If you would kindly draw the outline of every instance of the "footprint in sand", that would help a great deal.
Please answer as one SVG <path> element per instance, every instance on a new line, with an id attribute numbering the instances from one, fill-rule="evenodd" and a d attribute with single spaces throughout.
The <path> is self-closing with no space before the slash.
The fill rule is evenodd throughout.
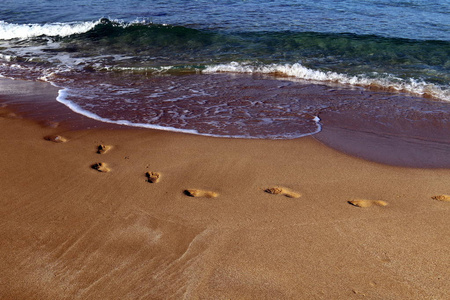
<path id="1" fill-rule="evenodd" d="M 218 197 L 219 194 L 215 192 L 211 191 L 200 190 L 196 189 L 186 189 L 185 191 L 184 189 L 184 194 L 191 197 L 200 197 L 213 198 Z"/>
<path id="2" fill-rule="evenodd" d="M 444 195 L 438 195 L 431 197 L 432 199 L 445 202 L 450 202 L 450 195 L 446 195 L 442 194 Z"/>
<path id="3" fill-rule="evenodd" d="M 97 148 L 97 153 L 99 154 L 103 154 L 109 151 L 112 147 L 112 146 L 100 144 Z"/>
<path id="4" fill-rule="evenodd" d="M 66 138 L 59 135 L 47 135 L 49 136 L 45 136 L 44 139 L 50 141 L 57 143 L 63 143 L 69 141 Z"/>
<path id="5" fill-rule="evenodd" d="M 347 202 L 352 205 L 357 207 L 364 208 L 374 206 L 379 206 L 383 207 L 388 205 L 389 204 L 385 201 L 379 200 L 372 200 L 359 199 L 355 200 L 351 200 Z"/>
<path id="6" fill-rule="evenodd" d="M 301 197 L 301 194 L 284 187 L 271 187 L 273 188 L 268 188 L 264 190 L 267 193 L 277 195 L 283 195 L 290 198 L 297 198 Z"/>
<path id="7" fill-rule="evenodd" d="M 153 183 L 157 183 L 160 179 L 161 176 L 160 173 L 154 172 L 152 172 L 148 171 L 150 172 L 146 172 L 146 177 L 148 178 L 148 182 Z"/>
<path id="8" fill-rule="evenodd" d="M 111 170 L 107 167 L 106 163 L 100 162 L 99 163 L 95 163 L 90 167 L 100 172 L 108 172 Z"/>

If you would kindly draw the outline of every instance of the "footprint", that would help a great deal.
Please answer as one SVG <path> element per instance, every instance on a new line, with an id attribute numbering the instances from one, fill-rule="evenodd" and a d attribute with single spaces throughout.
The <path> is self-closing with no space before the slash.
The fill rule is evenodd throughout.
<path id="1" fill-rule="evenodd" d="M 153 183 L 157 183 L 159 180 L 161 176 L 160 173 L 154 172 L 146 172 L 146 177 L 148 178 L 148 182 Z"/>
<path id="2" fill-rule="evenodd" d="M 273 188 L 268 188 L 264 190 L 267 193 L 277 195 L 283 195 L 290 198 L 297 198 L 301 197 L 301 194 L 284 187 L 271 187 Z"/>
<path id="3" fill-rule="evenodd" d="M 47 135 L 49 136 L 45 136 L 44 139 L 50 141 L 57 143 L 63 143 L 69 141 L 66 138 L 59 135 Z"/>
<path id="4" fill-rule="evenodd" d="M 200 190 L 196 189 L 188 189 L 184 191 L 184 194 L 191 197 L 199 197 L 214 198 L 218 196 L 219 194 L 215 192 L 211 191 Z"/>
<path id="5" fill-rule="evenodd" d="M 97 148 L 97 153 L 99 154 L 103 154 L 110 150 L 112 147 L 112 146 L 100 144 Z"/>
<path id="6" fill-rule="evenodd" d="M 388 205 L 389 204 L 385 201 L 379 200 L 372 200 L 359 199 L 355 200 L 352 200 L 348 201 L 348 203 L 354 206 L 361 207 L 359 208 L 364 208 L 374 206 L 381 206 L 383 207 Z"/>
<path id="7" fill-rule="evenodd" d="M 431 197 L 432 199 L 440 201 L 449 202 L 450 202 L 450 195 L 446 195 L 442 194 L 444 195 L 438 195 Z"/>
<path id="8" fill-rule="evenodd" d="M 106 163 L 100 162 L 98 163 L 96 163 L 91 166 L 94 169 L 100 172 L 108 172 L 111 170 L 107 167 Z"/>
<path id="9" fill-rule="evenodd" d="M 355 289 L 352 289 L 352 292 L 356 295 L 360 295 L 364 297 L 366 296 L 366 294 Z"/>

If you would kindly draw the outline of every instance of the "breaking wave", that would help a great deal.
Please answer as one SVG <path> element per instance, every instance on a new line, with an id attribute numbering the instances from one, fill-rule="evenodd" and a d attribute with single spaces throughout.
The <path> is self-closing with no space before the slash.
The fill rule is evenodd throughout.
<path id="1" fill-rule="evenodd" d="M 52 37 L 56 36 L 63 37 L 69 36 L 74 34 L 78 34 L 86 32 L 94 28 L 100 21 L 77 22 L 71 23 L 59 23 L 37 24 L 17 24 L 9 23 L 4 21 L 0 21 L 0 39 L 6 40 L 13 39 L 25 39 L 42 36 L 48 36 Z"/>
<path id="2" fill-rule="evenodd" d="M 334 83 L 358 86 L 398 92 L 404 92 L 420 96 L 437 98 L 446 101 L 450 101 L 450 90 L 437 85 L 413 79 L 405 80 L 390 74 L 376 74 L 373 79 L 365 75 L 351 76 L 330 71 L 326 72 L 325 71 L 315 70 L 305 67 L 299 63 L 291 64 L 273 64 L 257 66 L 244 63 L 232 62 L 227 64 L 210 65 L 202 72 L 207 73 L 218 73 L 222 72 L 239 73 L 251 73 L 268 74 L 295 78 L 325 83 Z"/>

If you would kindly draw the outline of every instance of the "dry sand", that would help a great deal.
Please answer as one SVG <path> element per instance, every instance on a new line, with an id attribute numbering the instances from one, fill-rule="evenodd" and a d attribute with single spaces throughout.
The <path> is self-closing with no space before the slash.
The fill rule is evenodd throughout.
<path id="1" fill-rule="evenodd" d="M 249 140 L 214 138 L 142 129 L 104 128 L 73 130 L 63 126 L 44 125 L 20 117 L 20 109 L 14 113 L 7 107 L 0 108 L 0 235 L 0 299 L 447 299 L 450 292 L 450 202 L 433 200 L 432 197 L 450 194 L 450 170 L 403 168 L 374 163 L 340 153 L 310 137 L 293 140 Z M 91 167 L 100 161 L 110 172 L 99 172 Z M 163 174 L 156 183 L 148 183 L 151 173 Z M 58 143 L 47 140 L 48 136 L 60 136 L 66 141 Z M 108 145 L 109 152 L 98 154 L 99 145 Z M 201 197 L 190 197 L 187 191 L 194 191 Z M 279 189 L 281 193 L 270 193 L 270 189 Z"/>

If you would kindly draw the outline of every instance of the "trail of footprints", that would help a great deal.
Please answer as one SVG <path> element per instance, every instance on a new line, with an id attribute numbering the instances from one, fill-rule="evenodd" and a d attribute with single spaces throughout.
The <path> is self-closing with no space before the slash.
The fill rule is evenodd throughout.
<path id="1" fill-rule="evenodd" d="M 375 206 L 378 207 L 383 207 L 388 206 L 388 202 L 381 200 L 359 199 L 355 199 L 347 201 L 348 204 L 360 208 L 366 208 Z M 290 198 L 300 198 L 301 194 L 288 188 L 279 186 L 274 186 L 264 189 L 264 192 L 268 194 L 284 196 Z M 212 191 L 197 189 L 186 189 L 182 192 L 187 196 L 192 197 L 215 198 L 219 196 L 219 193 Z M 148 183 L 158 183 L 161 178 L 160 172 L 148 171 L 145 174 Z M 106 173 L 112 171 L 105 162 L 98 162 L 91 165 L 91 168 L 99 172 Z M 59 135 L 49 135 L 43 138 L 46 140 L 57 143 L 64 143 L 68 141 L 68 139 Z M 112 146 L 101 144 L 97 146 L 97 154 L 105 154 L 113 148 Z M 432 196 L 431 199 L 443 202 L 450 202 L 450 195 L 443 194 Z"/>

